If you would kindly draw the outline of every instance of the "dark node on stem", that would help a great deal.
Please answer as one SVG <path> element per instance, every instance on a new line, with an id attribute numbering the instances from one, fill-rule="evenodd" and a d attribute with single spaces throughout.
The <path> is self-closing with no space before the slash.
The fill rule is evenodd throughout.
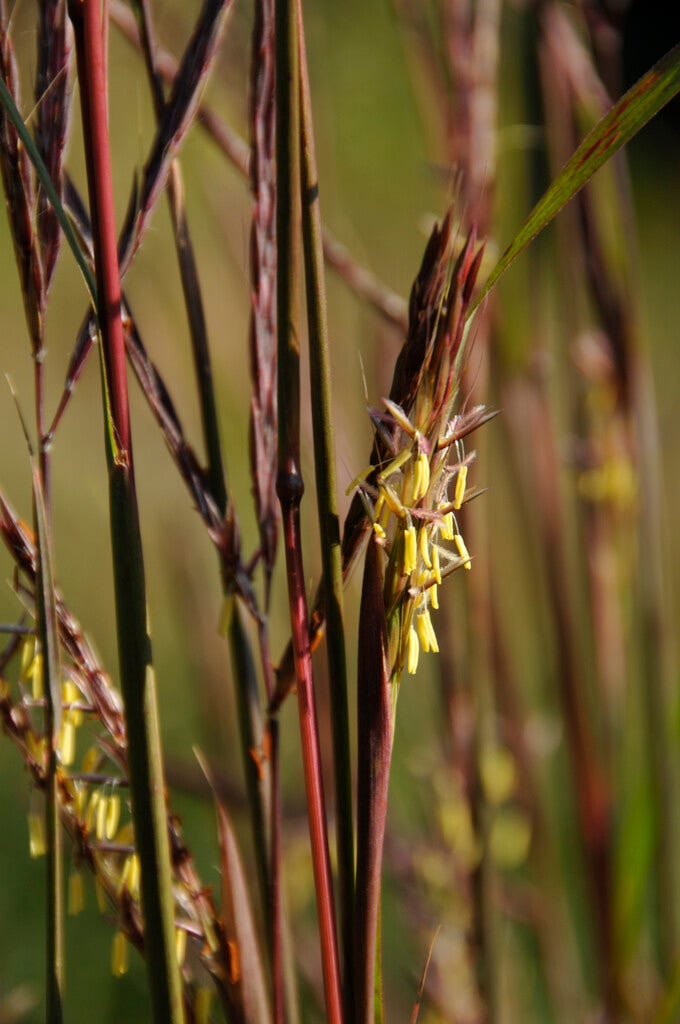
<path id="1" fill-rule="evenodd" d="M 276 486 L 277 496 L 283 506 L 294 506 L 300 504 L 304 491 L 304 481 L 297 466 L 293 460 L 289 459 L 284 462 L 277 475 Z"/>
<path id="2" fill-rule="evenodd" d="M 306 204 L 310 206 L 318 199 L 319 195 L 319 186 L 317 181 L 315 183 L 306 188 L 304 195 L 305 200 Z"/>

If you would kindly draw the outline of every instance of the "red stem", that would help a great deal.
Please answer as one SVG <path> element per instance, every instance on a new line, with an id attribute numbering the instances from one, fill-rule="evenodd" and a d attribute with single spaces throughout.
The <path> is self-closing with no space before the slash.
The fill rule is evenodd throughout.
<path id="1" fill-rule="evenodd" d="M 282 518 L 287 570 L 292 636 L 296 674 L 301 742 L 319 926 L 327 1019 L 330 1024 L 342 1024 L 343 1017 L 332 880 L 326 828 L 325 806 L 313 684 L 309 625 L 302 560 L 299 508 L 299 498 L 282 502 Z"/>
<path id="2" fill-rule="evenodd" d="M 129 463 L 131 459 L 129 417 L 124 337 L 121 315 L 121 294 L 109 143 L 106 66 L 102 25 L 98 0 L 70 3 L 69 11 L 75 32 L 79 74 L 83 79 L 80 90 L 83 119 L 88 137 L 88 144 L 85 148 L 90 196 L 99 315 L 111 412 L 121 457 Z"/>

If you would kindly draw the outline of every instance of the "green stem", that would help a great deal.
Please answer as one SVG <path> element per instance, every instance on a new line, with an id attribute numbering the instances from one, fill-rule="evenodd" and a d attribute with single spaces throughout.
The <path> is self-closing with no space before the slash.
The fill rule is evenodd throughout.
<path id="1" fill-rule="evenodd" d="M 340 540 L 331 391 L 331 377 L 322 230 L 312 112 L 301 3 L 297 0 L 300 56 L 300 93 L 302 230 L 306 288 L 310 360 L 310 376 L 316 485 L 323 572 L 323 585 L 329 671 L 331 720 L 335 778 L 336 830 L 343 959 L 344 1004 L 347 1020 L 352 1019 L 354 1010 L 353 976 L 354 892 L 354 839 L 346 651 L 344 631 L 342 560 Z"/>
<path id="2" fill-rule="evenodd" d="M 57 766 L 57 740 L 61 717 L 61 678 L 56 611 L 52 570 L 49 522 L 45 506 L 41 470 L 34 466 L 34 514 L 38 544 L 37 603 L 37 625 L 43 659 L 43 687 L 46 701 L 45 728 L 48 749 L 46 774 L 45 805 L 47 855 L 47 914 L 46 959 L 47 976 L 46 1017 L 47 1024 L 61 1024 L 63 1016 L 64 956 L 63 901 L 63 848 L 60 824 Z"/>
<path id="3" fill-rule="evenodd" d="M 140 860 L 145 952 L 155 1024 L 184 1024 L 181 979 L 175 951 L 174 906 L 157 702 L 148 631 L 144 565 L 133 469 L 124 344 L 108 130 L 106 65 L 98 0 L 70 0 L 69 13 L 74 26 L 94 244 L 97 291 L 97 313 L 102 339 L 107 461 L 109 470 L 111 532 L 120 671 L 126 718 L 129 771 L 136 846 Z"/>
<path id="4" fill-rule="evenodd" d="M 281 504 L 292 634 L 296 675 L 301 741 L 317 906 L 327 1020 L 332 1024 L 341 1024 L 343 1017 L 332 882 L 328 844 L 312 671 L 309 622 L 302 558 L 299 508 L 304 486 L 300 470 L 300 433 L 299 330 L 298 301 L 300 264 L 299 241 L 299 213 L 300 161 L 298 33 L 293 0 L 277 0 L 275 9 L 276 66 L 277 268 L 278 380 L 278 449 L 277 494 Z"/>

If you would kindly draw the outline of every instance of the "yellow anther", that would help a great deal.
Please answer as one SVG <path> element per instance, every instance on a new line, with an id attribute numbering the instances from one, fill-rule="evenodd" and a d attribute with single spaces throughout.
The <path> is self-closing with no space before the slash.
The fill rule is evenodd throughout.
<path id="1" fill-rule="evenodd" d="M 95 825 L 97 808 L 101 795 L 99 790 L 95 790 L 92 794 L 89 801 L 87 811 L 85 818 L 85 823 L 88 830 L 92 831 Z"/>
<path id="2" fill-rule="evenodd" d="M 464 569 L 469 570 L 471 569 L 471 560 L 463 538 L 461 534 L 455 534 L 453 539 L 461 559 L 463 559 L 463 565 Z"/>
<path id="3" fill-rule="evenodd" d="M 137 898 L 139 894 L 140 876 L 140 864 L 138 854 L 132 854 L 125 859 L 118 884 L 118 895 L 126 888 L 133 897 Z"/>
<path id="4" fill-rule="evenodd" d="M 121 977 L 127 972 L 128 966 L 128 944 L 125 936 L 123 932 L 119 930 L 114 935 L 112 945 L 112 957 L 111 961 L 112 967 L 112 972 L 115 977 Z"/>
<path id="5" fill-rule="evenodd" d="M 68 679 L 62 683 L 62 701 L 65 707 L 65 719 L 69 721 L 74 727 L 78 727 L 82 724 L 84 716 L 82 710 L 77 708 L 73 709 L 72 705 L 78 702 L 81 697 L 80 692 L 75 684 L 72 680 Z"/>
<path id="6" fill-rule="evenodd" d="M 429 644 L 429 649 L 434 653 L 439 653 L 439 648 L 438 643 L 432 622 L 429 613 L 427 611 L 421 616 L 427 620 L 425 624 L 428 632 Z"/>
<path id="7" fill-rule="evenodd" d="M 64 705 L 69 705 L 77 700 L 79 696 L 79 691 L 74 682 L 70 679 L 67 679 L 62 682 L 62 686 L 61 690 L 62 694 L 62 701 Z"/>
<path id="8" fill-rule="evenodd" d="M 416 475 L 418 471 L 417 466 L 410 464 L 406 469 L 402 477 L 401 500 L 404 506 L 408 508 L 414 504 L 414 496 L 416 484 Z"/>
<path id="9" fill-rule="evenodd" d="M 411 525 L 404 530 L 403 574 L 406 575 L 410 574 L 416 567 L 417 551 L 417 539 L 415 527 Z"/>
<path id="10" fill-rule="evenodd" d="M 65 717 L 60 726 L 57 746 L 61 762 L 65 767 L 73 764 L 75 758 L 76 746 L 76 729 L 74 724 L 70 719 Z"/>
<path id="11" fill-rule="evenodd" d="M 415 628 L 410 627 L 408 632 L 407 649 L 407 671 L 413 675 L 416 673 L 419 659 L 419 643 Z"/>
<path id="12" fill-rule="evenodd" d="M 416 628 L 419 641 L 425 653 L 430 652 L 430 638 L 425 619 L 427 612 L 421 612 L 416 617 Z"/>
<path id="13" fill-rule="evenodd" d="M 419 532 L 419 549 L 420 555 L 426 567 L 431 569 L 432 565 L 429 548 L 429 542 L 428 538 L 427 527 L 423 526 Z"/>
<path id="14" fill-rule="evenodd" d="M 375 520 L 379 520 L 383 511 L 385 507 L 385 499 L 384 494 L 380 493 L 375 504 L 374 513 Z"/>
<path id="15" fill-rule="evenodd" d="M 187 936 L 185 929 L 181 928 L 176 928 L 176 955 L 177 961 L 180 967 L 184 964 L 186 954 Z"/>
<path id="16" fill-rule="evenodd" d="M 436 583 L 430 587 L 430 599 L 432 608 L 436 610 L 439 608 L 438 593 L 438 587 Z"/>
<path id="17" fill-rule="evenodd" d="M 442 580 L 441 574 L 439 550 L 436 544 L 432 546 L 432 567 L 435 579 L 437 584 L 441 584 Z"/>
<path id="18" fill-rule="evenodd" d="M 444 540 L 452 540 L 454 537 L 454 520 L 453 513 L 449 510 L 443 517 L 441 529 L 441 534 Z"/>
<path id="19" fill-rule="evenodd" d="M 21 683 L 25 683 L 29 678 L 29 669 L 34 659 L 36 642 L 34 636 L 29 636 L 23 643 L 21 653 L 19 679 Z"/>
<path id="20" fill-rule="evenodd" d="M 40 700 L 44 696 L 43 673 L 43 660 L 42 653 L 36 653 L 29 666 L 27 671 L 27 675 L 32 684 L 32 695 L 35 700 Z"/>
<path id="21" fill-rule="evenodd" d="M 413 501 L 418 503 L 425 495 L 429 487 L 430 479 L 430 464 L 427 455 L 422 451 L 417 457 L 415 461 L 415 469 L 414 486 Z"/>
<path id="22" fill-rule="evenodd" d="M 377 521 L 373 523 L 373 530 L 377 537 L 384 540 L 386 536 L 384 528 Z"/>
<path id="23" fill-rule="evenodd" d="M 139 898 L 140 890 L 141 869 L 140 860 L 138 854 L 134 854 L 129 858 L 130 864 L 128 879 L 128 888 L 131 894 L 135 899 Z"/>
<path id="24" fill-rule="evenodd" d="M 76 786 L 74 799 L 75 811 L 78 818 L 82 818 L 84 813 L 88 794 L 87 788 L 84 783 L 77 783 Z"/>
<path id="25" fill-rule="evenodd" d="M 30 812 L 28 817 L 29 833 L 29 849 L 30 857 L 34 859 L 44 856 L 47 850 L 45 832 L 45 823 L 42 814 L 34 812 Z"/>
<path id="26" fill-rule="evenodd" d="M 120 818 L 120 798 L 117 794 L 113 794 L 108 801 L 108 807 L 106 816 L 105 831 L 105 838 L 110 841 L 115 837 Z"/>
<path id="27" fill-rule="evenodd" d="M 97 839 L 101 841 L 106 838 L 106 827 L 108 812 L 109 798 L 101 794 L 97 805 L 96 822 L 96 827 L 95 831 Z"/>
<path id="28" fill-rule="evenodd" d="M 83 910 L 84 904 L 84 890 L 82 874 L 80 870 L 74 869 L 69 876 L 68 895 L 68 900 L 67 904 L 69 916 L 77 916 Z"/>
<path id="29" fill-rule="evenodd" d="M 39 764 L 43 764 L 45 760 L 47 752 L 47 739 L 45 736 L 37 737 L 32 732 L 27 734 L 27 743 L 29 751 L 34 760 Z"/>
<path id="30" fill-rule="evenodd" d="M 83 773 L 88 774 L 94 772 L 100 763 L 101 753 L 97 747 L 92 746 L 87 751 L 83 758 L 82 765 L 82 769 Z"/>
<path id="31" fill-rule="evenodd" d="M 417 615 L 416 622 L 416 627 L 421 644 L 425 652 L 431 652 L 438 653 L 439 649 L 437 640 L 428 610 L 426 609 Z"/>
<path id="32" fill-rule="evenodd" d="M 465 493 L 468 469 L 467 465 L 462 465 L 458 471 L 456 481 L 454 493 L 454 509 L 459 510 L 462 505 Z"/>
<path id="33" fill-rule="evenodd" d="M 426 491 L 427 486 L 423 486 L 425 482 L 423 466 L 420 454 L 414 461 L 413 470 L 413 488 L 412 503 L 416 504 Z"/>

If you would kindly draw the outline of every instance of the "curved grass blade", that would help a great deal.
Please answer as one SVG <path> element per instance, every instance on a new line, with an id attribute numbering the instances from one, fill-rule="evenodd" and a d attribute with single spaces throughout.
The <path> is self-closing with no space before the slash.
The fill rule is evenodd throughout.
<path id="1" fill-rule="evenodd" d="M 25 125 L 22 117 L 4 81 L 0 77 L 0 100 L 18 135 L 33 165 L 44 192 L 56 215 L 57 219 L 85 281 L 92 303 L 96 308 L 96 287 L 91 268 L 78 242 L 67 214 L 45 164 L 31 135 Z"/>
<path id="2" fill-rule="evenodd" d="M 589 180 L 596 171 L 625 144 L 680 91 L 680 43 L 672 49 L 620 99 L 586 137 L 529 215 L 524 224 L 507 248 L 471 306 L 468 315 L 468 320 L 494 285 L 517 257 Z"/>

